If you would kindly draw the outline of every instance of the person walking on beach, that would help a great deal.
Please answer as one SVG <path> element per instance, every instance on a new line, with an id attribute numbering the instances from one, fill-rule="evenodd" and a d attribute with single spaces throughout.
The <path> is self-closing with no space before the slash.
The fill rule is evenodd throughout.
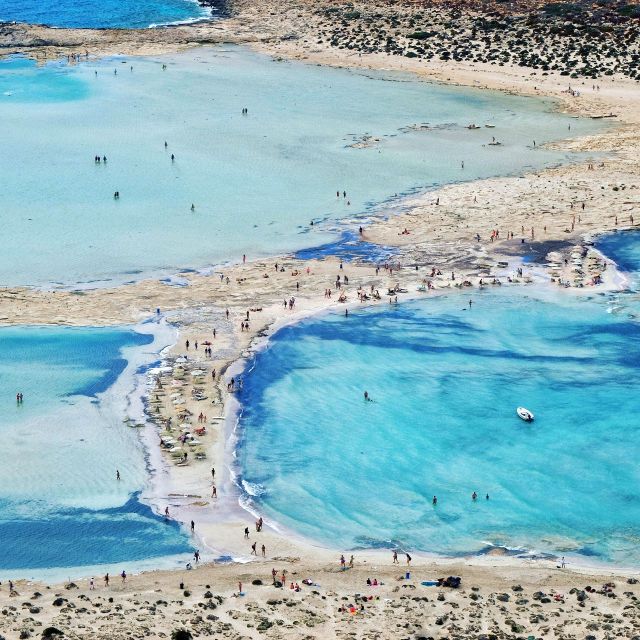
<path id="1" fill-rule="evenodd" d="M 406 562 L 408 567 L 410 566 L 412 558 L 408 553 L 405 553 L 406 557 Z"/>
<path id="2" fill-rule="evenodd" d="M 104 581 L 105 587 L 106 589 L 109 585 L 109 575 L 107 572 L 104 577 Z"/>
<path id="3" fill-rule="evenodd" d="M 119 470 L 116 470 L 116 480 L 119 481 L 120 481 L 121 478 Z"/>
<path id="4" fill-rule="evenodd" d="M 170 517 L 169 512 L 169 507 L 167 506 L 166 505 L 164 514 L 166 519 L 168 519 Z"/>
<path id="5" fill-rule="evenodd" d="M 266 547 L 263 543 L 261 547 L 262 557 L 265 558 L 266 556 Z"/>
<path id="6" fill-rule="evenodd" d="M 247 527 L 245 527 L 244 533 L 244 537 L 245 539 L 249 539 L 249 528 Z"/>
<path id="7" fill-rule="evenodd" d="M 277 572 L 275 568 L 272 568 L 272 576 L 274 587 L 276 583 L 277 573 Z"/>
<path id="8" fill-rule="evenodd" d="M 95 590 L 95 586 L 94 579 L 93 576 L 90 580 L 89 587 L 90 590 Z"/>
<path id="9" fill-rule="evenodd" d="M 211 471 L 212 479 L 215 479 L 215 468 L 213 467 L 212 466 Z M 214 377 L 215 379 L 215 376 Z"/>
<path id="10" fill-rule="evenodd" d="M 340 563 L 341 569 L 342 570 L 344 571 L 346 568 L 346 561 L 344 555 L 341 555 L 340 559 Z"/>
<path id="11" fill-rule="evenodd" d="M 190 523 L 191 533 L 194 533 L 195 531 L 195 523 L 192 519 Z"/>
<path id="12" fill-rule="evenodd" d="M 126 581 L 127 575 L 125 570 L 123 570 L 121 574 L 122 583 L 124 584 Z"/>
<path id="13" fill-rule="evenodd" d="M 396 550 L 394 550 L 393 553 L 393 560 L 392 564 L 399 564 L 398 558 L 398 554 Z"/>
<path id="14" fill-rule="evenodd" d="M 256 555 L 257 557 L 257 553 L 256 548 L 257 544 L 255 541 L 251 546 L 252 552 L 251 550 L 251 555 Z"/>
<path id="15" fill-rule="evenodd" d="M 350 557 L 349 564 L 349 568 L 352 569 L 354 568 L 354 555 L 351 555 Z"/>

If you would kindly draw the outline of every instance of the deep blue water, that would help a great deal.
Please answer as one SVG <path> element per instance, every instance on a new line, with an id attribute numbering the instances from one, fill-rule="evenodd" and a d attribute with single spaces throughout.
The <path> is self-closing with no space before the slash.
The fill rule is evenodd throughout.
<path id="1" fill-rule="evenodd" d="M 640 232 L 636 230 L 632 231 L 623 231 L 604 235 L 598 238 L 596 244 L 597 248 L 616 262 L 623 271 L 637 274 L 640 273 Z"/>
<path id="2" fill-rule="evenodd" d="M 397 252 L 394 248 L 368 242 L 360 239 L 357 232 L 345 231 L 339 240 L 314 247 L 297 251 L 295 257 L 302 260 L 321 259 L 331 256 L 340 258 L 346 262 L 358 261 L 381 264 L 392 259 Z"/>
<path id="3" fill-rule="evenodd" d="M 29 505 L 0 501 L 0 512 L 4 515 L 0 521 L 0 570 L 23 569 L 48 569 L 54 567 L 75 567 L 114 563 L 114 571 L 128 568 L 126 563 L 164 556 L 171 556 L 188 553 L 190 549 L 177 522 L 164 520 L 155 515 L 148 506 L 142 504 L 136 492 L 123 506 L 96 510 L 84 508 L 61 509 L 42 517 L 31 517 L 17 514 L 28 509 Z M 7 513 L 17 513 L 11 519 L 7 519 Z"/>
<path id="4" fill-rule="evenodd" d="M 100 28 L 145 28 L 150 26 L 192 21 L 210 16 L 210 11 L 199 6 L 197 2 L 190 0 L 0 0 L 0 21 L 13 21 L 40 24 L 57 27 Z"/>

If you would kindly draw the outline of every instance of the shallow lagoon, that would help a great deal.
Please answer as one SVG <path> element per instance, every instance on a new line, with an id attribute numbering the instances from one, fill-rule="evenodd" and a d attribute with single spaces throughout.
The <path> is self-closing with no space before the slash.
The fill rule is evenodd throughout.
<path id="1" fill-rule="evenodd" d="M 640 513 L 638 455 L 640 439 L 636 418 L 640 360 L 635 346 L 640 338 L 640 326 L 627 307 L 618 311 L 605 295 L 582 300 L 558 293 L 513 288 L 471 293 L 475 304 L 468 310 L 468 294 L 456 294 L 390 307 L 386 305 L 344 316 L 334 314 L 279 331 L 268 348 L 259 354 L 244 382 L 239 464 L 246 493 L 270 518 L 323 543 L 345 547 L 396 547 L 448 554 L 477 553 L 497 545 L 524 553 L 561 553 L 589 560 L 637 565 Z M 537 415 L 534 424 L 523 423 L 514 412 L 518 405 L 528 406 Z M 365 389 L 375 401 L 364 402 Z M 476 503 L 471 500 L 473 490 L 481 496 Z"/>
<path id="2" fill-rule="evenodd" d="M 11 236 L 0 256 L 0 284 L 36 284 L 117 281 L 238 260 L 242 256 L 272 255 L 335 241 L 339 234 L 331 232 L 337 221 L 396 209 L 402 195 L 439 184 L 512 173 L 568 160 L 569 154 L 532 147 L 534 137 L 538 143 L 567 136 L 590 132 L 603 125 L 551 113 L 551 103 L 490 92 L 429 84 L 407 75 L 346 70 L 277 61 L 242 48 L 209 48 L 161 58 L 115 59 L 72 66 L 56 62 L 41 68 L 19 58 L 0 62 L 0 117 L 3 123 L 0 165 L 4 187 L 0 196 L 0 222 Z M 496 129 L 467 130 L 470 122 L 495 124 Z M 353 146 L 368 136 L 379 138 L 361 148 Z M 96 154 L 108 156 L 108 164 L 93 162 Z M 501 147 L 486 146 L 494 136 L 504 143 Z M 335 197 L 338 189 L 347 191 L 347 198 Z"/>
<path id="3" fill-rule="evenodd" d="M 139 493 L 147 485 L 148 473 L 144 451 L 136 430 L 125 426 L 122 421 L 127 409 L 129 383 L 123 374 L 133 353 L 151 347 L 152 336 L 125 329 L 13 327 L 0 329 L 0 431 L 3 459 L 0 474 L 0 575 L 7 576 L 6 570 L 23 569 L 28 576 L 37 570 L 116 563 L 110 570 L 130 570 L 135 563 L 153 558 L 166 565 L 166 557 L 189 554 L 188 542 L 176 523 L 167 523 L 139 501 Z M 24 394 L 23 404 L 17 404 L 14 396 L 20 391 Z M 121 481 L 116 481 L 116 469 L 121 472 Z M 154 357 L 150 351 L 144 358 Z"/>

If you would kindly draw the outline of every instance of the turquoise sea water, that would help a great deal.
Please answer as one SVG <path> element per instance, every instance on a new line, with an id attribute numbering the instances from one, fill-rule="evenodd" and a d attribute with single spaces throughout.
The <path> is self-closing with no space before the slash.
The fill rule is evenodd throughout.
<path id="1" fill-rule="evenodd" d="M 102 28 L 145 28 L 151 26 L 187 22 L 203 19 L 211 15 L 210 11 L 202 7 L 194 0 L 0 0 L 0 21 L 13 21 L 40 24 L 57 27 Z"/>
<path id="2" fill-rule="evenodd" d="M 276 61 L 241 48 L 207 48 L 162 58 L 114 59 L 71 66 L 59 62 L 41 67 L 17 58 L 0 63 L 0 118 L 3 123 L 0 168 L 4 186 L 0 193 L 0 222 L 12 235 L 0 256 L 0 284 L 67 284 L 108 279 L 121 281 L 184 268 L 199 268 L 247 256 L 272 255 L 334 241 L 338 235 L 330 232 L 336 221 L 377 211 L 383 215 L 399 205 L 395 197 L 438 184 L 521 171 L 570 159 L 569 155 L 531 145 L 595 130 L 600 124 L 550 113 L 551 103 L 470 89 L 432 85 L 407 75 L 347 70 Z M 496 125 L 494 129 L 467 130 L 471 123 Z M 364 148 L 352 147 L 367 136 L 377 137 Z M 499 147 L 486 146 L 494 136 L 505 144 Z M 94 162 L 95 155 L 107 156 L 108 164 Z M 347 198 L 336 197 L 336 190 L 347 190 Z M 310 220 L 328 222 L 309 227 Z"/>
<path id="3" fill-rule="evenodd" d="M 166 523 L 138 500 L 138 494 L 148 481 L 145 455 L 136 430 L 125 426 L 122 421 L 126 410 L 123 388 L 116 384 L 128 363 L 124 356 L 130 349 L 140 349 L 151 342 L 151 336 L 122 329 L 94 329 L 16 327 L 0 329 L 0 440 L 4 459 L 0 469 L 0 574 L 16 569 L 30 570 L 117 563 L 111 571 L 126 569 L 137 561 L 188 553 L 190 547 L 177 525 Z M 23 404 L 17 404 L 15 397 L 18 392 L 25 394 Z M 115 481 L 116 469 L 121 472 L 121 481 Z"/>
<path id="4" fill-rule="evenodd" d="M 622 231 L 622 232 L 606 234 L 598 238 L 596 244 L 597 248 L 607 256 L 611 257 L 621 269 L 630 275 L 635 286 L 640 285 L 640 242 L 637 231 Z"/>
<path id="5" fill-rule="evenodd" d="M 640 374 L 638 301 L 630 297 L 622 307 L 603 295 L 585 299 L 531 289 L 513 288 L 471 293 L 474 303 L 468 311 L 468 292 L 390 307 L 386 305 L 344 316 L 338 313 L 281 330 L 257 357 L 244 381 L 239 460 L 243 485 L 252 501 L 270 518 L 319 541 L 345 547 L 396 547 L 448 554 L 476 553 L 496 545 L 533 553 L 558 553 L 628 565 L 640 564 L 640 500 L 638 496 L 640 436 L 636 418 Z M 522 404 L 537 415 L 532 425 L 522 422 L 514 412 Z M 474 504 L 470 497 L 474 490 L 481 496 Z M 374 402 L 362 399 L 366 389 Z"/>

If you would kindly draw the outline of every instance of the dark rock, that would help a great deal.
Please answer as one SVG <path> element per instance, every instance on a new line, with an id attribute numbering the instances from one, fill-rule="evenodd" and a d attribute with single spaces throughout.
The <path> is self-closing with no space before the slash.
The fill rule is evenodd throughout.
<path id="1" fill-rule="evenodd" d="M 267 619 L 262 619 L 256 627 L 257 632 L 258 631 L 265 631 L 271 628 L 274 625 Z"/>
<path id="2" fill-rule="evenodd" d="M 62 636 L 64 635 L 62 631 L 55 627 L 48 627 L 43 630 L 42 635 L 43 638 L 53 638 L 58 636 Z"/>

